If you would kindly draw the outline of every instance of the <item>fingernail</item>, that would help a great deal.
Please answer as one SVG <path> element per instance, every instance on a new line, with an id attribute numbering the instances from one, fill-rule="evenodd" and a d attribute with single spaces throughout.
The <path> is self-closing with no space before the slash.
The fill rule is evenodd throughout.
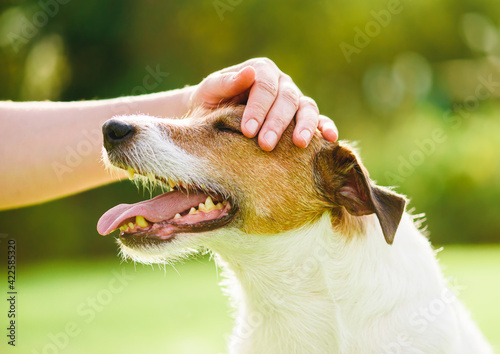
<path id="1" fill-rule="evenodd" d="M 300 134 L 305 141 L 306 143 L 307 146 L 309 142 L 311 137 L 311 132 L 308 130 L 302 130 L 300 133 Z"/>
<path id="2" fill-rule="evenodd" d="M 277 134 L 273 131 L 269 131 L 264 135 L 264 139 L 270 146 L 274 147 L 276 145 L 278 138 Z"/>
<path id="3" fill-rule="evenodd" d="M 257 120 L 253 119 L 251 119 L 247 121 L 245 125 L 246 129 L 248 130 L 250 134 L 255 135 L 257 132 L 258 128 L 258 124 Z"/>

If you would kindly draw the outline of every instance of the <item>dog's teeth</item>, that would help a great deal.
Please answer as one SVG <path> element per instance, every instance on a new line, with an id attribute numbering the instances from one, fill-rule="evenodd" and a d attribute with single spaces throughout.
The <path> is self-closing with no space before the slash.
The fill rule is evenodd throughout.
<path id="1" fill-rule="evenodd" d="M 178 219 L 182 217 L 181 216 L 178 212 L 176 215 L 175 213 L 174 219 Z"/>
<path id="2" fill-rule="evenodd" d="M 133 179 L 135 174 L 135 170 L 133 168 L 129 167 L 128 167 L 127 171 L 128 177 L 131 181 Z"/>
<path id="3" fill-rule="evenodd" d="M 124 232 L 128 229 L 128 227 L 125 223 L 124 225 L 122 225 L 119 229 Z"/>
<path id="4" fill-rule="evenodd" d="M 195 215 L 199 214 L 199 211 L 193 207 L 192 207 L 189 212 L 189 215 Z"/>
<path id="5" fill-rule="evenodd" d="M 169 177 L 168 181 L 169 185 L 171 188 L 172 190 L 176 185 Z"/>
<path id="6" fill-rule="evenodd" d="M 136 216 L 136 224 L 140 227 L 144 228 L 149 226 L 148 222 L 145 220 L 143 216 Z"/>
<path id="7" fill-rule="evenodd" d="M 131 222 L 129 222 L 128 224 L 128 228 L 132 229 L 136 226 Z"/>
<path id="8" fill-rule="evenodd" d="M 198 207 L 199 212 L 200 211 L 207 212 L 207 209 L 205 205 L 206 204 L 200 203 Z"/>
<path id="9" fill-rule="evenodd" d="M 223 208 L 223 206 L 220 202 L 215 205 L 215 209 L 218 209 L 219 210 Z"/>
<path id="10" fill-rule="evenodd" d="M 147 179 L 148 178 L 150 182 L 154 183 L 156 180 L 155 175 L 152 173 L 148 173 L 147 175 Z"/>
<path id="11" fill-rule="evenodd" d="M 206 209 L 209 211 L 214 209 L 215 207 L 215 206 L 210 196 L 209 195 L 206 199 L 205 204 Z"/>

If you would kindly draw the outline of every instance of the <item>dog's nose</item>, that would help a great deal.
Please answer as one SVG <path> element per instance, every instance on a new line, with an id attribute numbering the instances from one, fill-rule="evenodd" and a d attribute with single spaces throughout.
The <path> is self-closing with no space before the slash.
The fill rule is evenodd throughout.
<path id="1" fill-rule="evenodd" d="M 135 128 L 131 125 L 117 119 L 112 119 L 105 122 L 102 127 L 102 130 L 104 138 L 104 142 L 111 145 L 115 145 L 123 142 L 129 139 L 133 136 L 135 132 Z"/>

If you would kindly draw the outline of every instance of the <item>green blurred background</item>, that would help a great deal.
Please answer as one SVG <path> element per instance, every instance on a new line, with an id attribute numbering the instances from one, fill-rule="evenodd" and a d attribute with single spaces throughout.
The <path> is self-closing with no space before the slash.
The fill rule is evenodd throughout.
<path id="1" fill-rule="evenodd" d="M 484 244 L 473 246 L 450 246 L 443 260 L 448 275 L 453 275 L 461 286 L 471 281 L 476 292 L 465 300 L 492 341 L 499 345 L 500 249 L 496 245 L 500 235 L 500 119 L 500 5 L 490 0 L 392 1 L 297 1 L 215 0 L 201 1 L 36 0 L 30 1 L 3 1 L 0 6 L 0 100 L 70 100 L 97 99 L 168 90 L 197 83 L 212 72 L 257 56 L 269 57 L 300 86 L 303 92 L 316 100 L 322 113 L 334 119 L 344 140 L 358 141 L 363 161 L 378 184 L 398 186 L 398 191 L 409 196 L 414 213 L 426 212 L 431 241 L 436 245 L 461 244 Z M 26 286 L 25 329 L 21 331 L 25 347 L 41 351 L 45 343 L 53 343 L 46 334 L 59 332 L 75 315 L 75 307 L 88 296 L 96 293 L 94 279 L 112 279 L 108 269 L 121 269 L 113 240 L 98 236 L 94 226 L 102 213 L 115 204 L 143 200 L 143 194 L 130 182 L 122 182 L 42 205 L 0 213 L 0 246 L 4 251 L 6 238 L 17 238 L 20 279 Z M 156 352 L 158 336 L 152 336 L 167 319 L 158 319 L 154 309 L 138 322 L 127 311 L 140 313 L 145 302 L 170 299 L 191 314 L 176 329 L 165 330 L 163 342 L 175 343 L 168 353 L 224 351 L 224 336 L 229 333 L 230 323 L 223 297 L 217 289 L 213 263 L 193 262 L 179 268 L 184 270 L 183 286 L 172 268 L 152 274 L 140 265 L 137 275 L 156 279 L 154 296 L 145 291 L 152 285 L 137 281 L 123 291 L 137 303 L 124 302 L 114 312 L 107 310 L 83 331 L 100 337 L 105 346 L 121 345 L 124 353 L 132 352 L 146 339 L 151 352 Z M 99 352 L 99 339 L 93 346 L 80 335 L 59 351 L 75 353 Z M 167 74 L 150 90 L 143 88 L 144 77 L 155 68 Z M 220 311 L 192 310 L 209 301 Z M 196 295 L 192 304 L 184 294 Z M 178 317 L 165 311 L 162 316 Z M 110 312 L 117 315 L 106 322 Z M 119 344 L 120 335 L 127 340 Z M 127 346 L 128 339 L 137 344 Z"/>

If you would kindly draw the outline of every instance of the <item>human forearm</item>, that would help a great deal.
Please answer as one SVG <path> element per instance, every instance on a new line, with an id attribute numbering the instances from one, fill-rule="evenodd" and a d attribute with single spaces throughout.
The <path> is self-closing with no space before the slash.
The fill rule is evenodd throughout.
<path id="1" fill-rule="evenodd" d="M 109 174 L 100 162 L 100 153 L 102 145 L 101 125 L 108 119 L 115 115 L 130 114 L 145 114 L 162 117 L 183 115 L 186 111 L 191 88 L 147 95 L 94 101 L 58 102 L 0 102 L 0 139 L 1 143 L 0 158 L 2 165 L 0 172 L 2 187 L 0 194 L 0 209 L 10 208 L 33 204 L 79 192 L 100 185 L 114 181 L 121 176 Z"/>

